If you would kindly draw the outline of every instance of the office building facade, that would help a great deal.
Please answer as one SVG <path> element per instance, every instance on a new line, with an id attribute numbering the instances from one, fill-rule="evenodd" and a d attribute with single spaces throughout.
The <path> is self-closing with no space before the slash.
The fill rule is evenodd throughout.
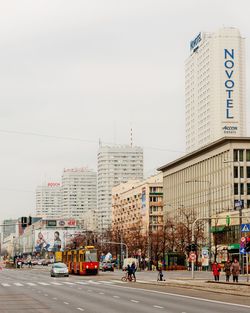
<path id="1" fill-rule="evenodd" d="M 143 150 L 141 147 L 127 146 L 100 146 L 98 153 L 98 228 L 100 232 L 101 232 L 111 226 L 112 222 L 112 188 L 116 185 L 126 182 L 130 180 L 143 180 Z"/>
<path id="2" fill-rule="evenodd" d="M 66 218 L 71 218 L 82 219 L 83 215 L 90 210 L 95 210 L 97 206 L 97 174 L 93 170 L 86 168 L 72 168 L 68 169 L 64 169 L 62 177 L 62 216 Z"/>
<path id="3" fill-rule="evenodd" d="M 36 190 L 36 217 L 51 218 L 60 218 L 62 215 L 62 201 L 61 188 L 61 184 L 57 182 L 50 182 L 46 185 L 42 185 L 37 187 Z"/>
<path id="4" fill-rule="evenodd" d="M 186 117 L 186 149 L 188 153 L 206 145 L 223 137 L 234 137 L 246 136 L 246 88 L 245 65 L 245 40 L 240 34 L 239 30 L 235 28 L 223 28 L 213 33 L 200 33 L 190 43 L 190 55 L 186 61 L 185 66 L 185 95 Z"/>

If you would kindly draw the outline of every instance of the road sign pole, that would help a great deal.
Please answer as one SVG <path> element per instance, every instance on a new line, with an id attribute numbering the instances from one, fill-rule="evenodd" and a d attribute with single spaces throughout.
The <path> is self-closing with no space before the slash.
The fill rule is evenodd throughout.
<path id="1" fill-rule="evenodd" d="M 246 270 L 247 278 L 247 282 L 249 282 L 249 272 L 248 265 L 249 267 L 248 263 L 249 265 L 249 259 L 248 261 L 249 257 L 249 255 L 247 252 L 246 257 Z"/>

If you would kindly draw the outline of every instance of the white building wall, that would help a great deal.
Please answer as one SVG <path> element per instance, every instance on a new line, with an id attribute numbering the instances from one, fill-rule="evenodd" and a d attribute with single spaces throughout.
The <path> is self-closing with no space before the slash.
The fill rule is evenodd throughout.
<path id="1" fill-rule="evenodd" d="M 61 188 L 60 183 L 48 183 L 47 185 L 39 186 L 37 187 L 36 192 L 36 216 L 40 217 L 49 218 L 58 218 L 62 216 L 62 207 Z"/>
<path id="2" fill-rule="evenodd" d="M 98 216 L 98 229 L 101 231 L 111 226 L 112 220 L 112 188 L 116 185 L 126 182 L 130 180 L 136 179 L 143 180 L 143 150 L 141 147 L 121 146 L 117 146 L 111 147 L 107 146 L 99 147 L 98 156 Z"/>
<path id="3" fill-rule="evenodd" d="M 96 209 L 97 205 L 97 177 L 96 173 L 92 170 L 85 168 L 75 168 L 71 169 L 64 169 L 62 177 L 62 205 L 63 213 L 62 215 L 66 218 L 77 218 L 81 219 L 84 213 Z"/>
<path id="4" fill-rule="evenodd" d="M 245 41 L 236 28 L 223 28 L 214 33 L 202 33 L 197 36 L 185 65 L 185 85 L 186 119 L 186 151 L 190 152 L 225 136 L 246 136 L 246 121 L 245 117 L 246 103 L 245 95 L 246 91 L 245 74 Z"/>

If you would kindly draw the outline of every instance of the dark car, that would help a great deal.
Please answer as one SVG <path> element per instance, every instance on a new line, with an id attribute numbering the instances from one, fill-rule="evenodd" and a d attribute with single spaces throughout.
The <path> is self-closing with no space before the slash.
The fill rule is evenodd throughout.
<path id="1" fill-rule="evenodd" d="M 111 262 L 102 262 L 102 264 L 101 268 L 103 272 L 108 271 L 114 271 L 114 264 Z"/>

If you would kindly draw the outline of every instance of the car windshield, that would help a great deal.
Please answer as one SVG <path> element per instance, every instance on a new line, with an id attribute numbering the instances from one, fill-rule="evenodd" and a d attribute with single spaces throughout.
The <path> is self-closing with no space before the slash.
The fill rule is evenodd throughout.
<path id="1" fill-rule="evenodd" d="M 52 266 L 55 268 L 66 268 L 66 265 L 63 263 L 57 263 Z"/>

